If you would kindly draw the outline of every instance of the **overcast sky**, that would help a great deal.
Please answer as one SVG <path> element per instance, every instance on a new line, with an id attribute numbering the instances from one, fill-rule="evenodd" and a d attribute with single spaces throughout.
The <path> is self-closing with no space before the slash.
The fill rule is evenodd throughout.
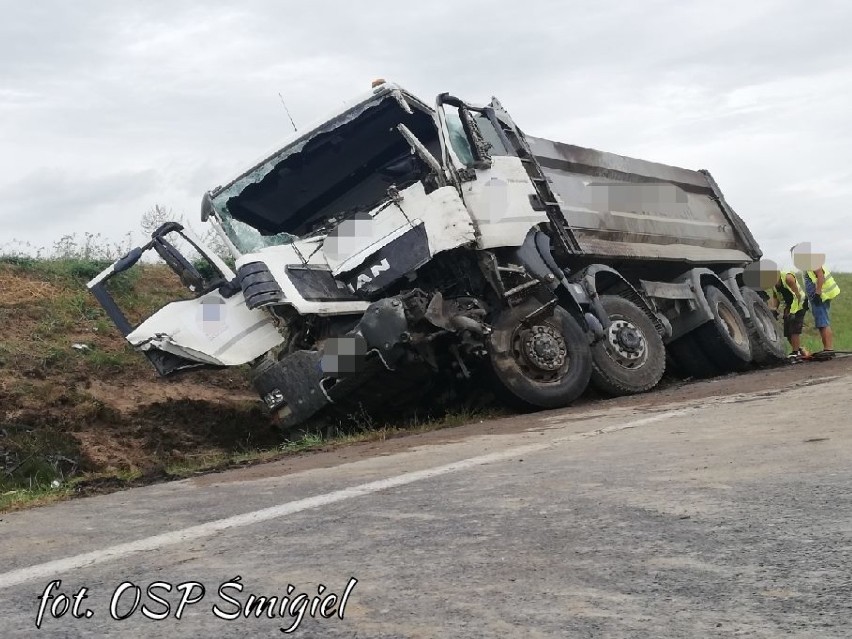
<path id="1" fill-rule="evenodd" d="M 330 2 L 290 3 L 272 0 L 231 2 L 0 0 L 0 246 L 14 239 L 48 247 L 65 233 L 97 232 L 116 240 L 132 229 L 140 242 L 139 217 L 156 203 L 197 220 L 202 193 L 236 175 L 293 132 L 277 94 L 281 91 L 297 124 L 306 123 L 368 89 L 373 77 L 390 78 L 431 103 L 437 93 L 447 90 L 477 103 L 497 95 L 523 129 L 534 135 L 681 166 L 710 169 L 731 204 L 750 225 L 768 257 L 785 260 L 786 249 L 798 241 L 809 241 L 829 254 L 829 265 L 852 271 L 852 242 L 849 224 L 852 201 L 852 3 L 845 1 L 602 1 Z"/>

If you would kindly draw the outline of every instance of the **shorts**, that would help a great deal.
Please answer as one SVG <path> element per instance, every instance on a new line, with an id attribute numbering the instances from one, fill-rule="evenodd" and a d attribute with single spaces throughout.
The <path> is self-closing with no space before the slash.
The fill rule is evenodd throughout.
<path id="1" fill-rule="evenodd" d="M 794 314 L 788 314 L 784 319 L 784 337 L 789 338 L 793 335 L 800 335 L 803 331 L 804 320 L 806 312 L 803 308 Z"/>
<path id="2" fill-rule="evenodd" d="M 829 315 L 831 300 L 823 302 L 815 298 L 816 299 L 811 300 L 810 308 L 814 318 L 815 326 L 818 329 L 829 327 L 830 325 Z"/>

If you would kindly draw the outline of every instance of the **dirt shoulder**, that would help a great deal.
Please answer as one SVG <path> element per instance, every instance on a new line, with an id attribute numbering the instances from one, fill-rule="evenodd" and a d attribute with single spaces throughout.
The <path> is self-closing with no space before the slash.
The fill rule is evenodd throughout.
<path id="1" fill-rule="evenodd" d="M 785 390 L 822 382 L 836 377 L 852 375 L 852 357 L 839 357 L 832 361 L 791 365 L 736 374 L 700 381 L 670 381 L 653 392 L 637 396 L 620 398 L 583 398 L 569 408 L 535 414 L 538 416 L 553 414 L 568 419 L 582 420 L 606 410 L 629 408 L 652 410 L 676 403 L 699 401 L 712 397 L 759 393 L 776 394 Z M 311 469 L 332 467 L 366 458 L 397 453 L 420 446 L 445 443 L 483 435 L 519 433 L 530 428 L 530 416 L 521 414 L 499 418 L 476 420 L 470 423 L 454 427 L 417 433 L 399 432 L 393 438 L 349 444 L 328 444 L 307 452 L 288 456 L 280 460 L 231 471 L 226 474 L 207 474 L 192 480 L 202 485 L 225 481 L 239 481 L 284 475 Z"/>

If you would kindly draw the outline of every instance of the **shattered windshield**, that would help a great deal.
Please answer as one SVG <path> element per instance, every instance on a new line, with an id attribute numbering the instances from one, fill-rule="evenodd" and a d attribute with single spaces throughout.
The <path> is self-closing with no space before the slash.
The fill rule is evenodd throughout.
<path id="1" fill-rule="evenodd" d="M 261 247 L 289 242 L 294 239 L 328 231 L 341 220 L 374 208 L 387 198 L 391 185 L 401 189 L 423 178 L 424 169 L 397 128 L 400 123 L 409 128 L 434 155 L 439 155 L 439 141 L 432 112 L 415 106 L 408 114 L 396 99 L 386 95 L 366 102 L 328 122 L 282 150 L 213 195 L 214 205 L 222 217 L 228 233 L 242 251 L 243 246 Z"/>
<path id="2" fill-rule="evenodd" d="M 228 213 L 224 211 L 219 211 L 219 218 L 224 231 L 239 251 L 244 254 L 255 252 L 267 247 L 288 244 L 294 241 L 297 237 L 288 233 L 280 233 L 273 235 L 264 235 L 251 226 L 234 218 Z"/>

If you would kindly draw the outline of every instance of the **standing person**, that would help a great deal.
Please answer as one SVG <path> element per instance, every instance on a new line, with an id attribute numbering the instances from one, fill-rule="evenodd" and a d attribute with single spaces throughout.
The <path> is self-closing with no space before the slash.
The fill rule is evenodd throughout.
<path id="1" fill-rule="evenodd" d="M 801 347 L 801 337 L 807 306 L 806 297 L 799 285 L 795 273 L 788 270 L 782 270 L 775 285 L 772 290 L 773 295 L 769 305 L 777 317 L 779 307 L 783 305 L 783 320 L 784 336 L 788 339 L 792 350 L 790 358 L 807 357 L 807 352 Z"/>
<path id="2" fill-rule="evenodd" d="M 805 285 L 811 311 L 813 315 L 815 326 L 819 331 L 823 346 L 823 351 L 814 355 L 819 358 L 834 358 L 833 341 L 833 334 L 830 324 L 830 311 L 831 301 L 840 294 L 840 289 L 829 269 L 823 266 L 810 270 L 804 271 Z"/>

